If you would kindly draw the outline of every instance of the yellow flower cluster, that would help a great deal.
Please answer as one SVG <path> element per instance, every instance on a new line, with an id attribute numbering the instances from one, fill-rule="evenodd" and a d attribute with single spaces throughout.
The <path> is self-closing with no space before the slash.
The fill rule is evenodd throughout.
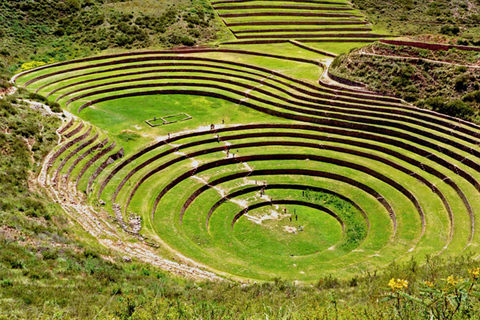
<path id="1" fill-rule="evenodd" d="M 460 279 L 455 277 L 456 276 L 450 275 L 452 276 L 447 277 L 446 282 L 447 280 L 447 283 L 453 286 L 456 286 L 459 282 L 463 282 L 463 280 L 461 277 Z"/>
<path id="2" fill-rule="evenodd" d="M 425 285 L 431 288 L 435 287 L 434 286 L 434 283 L 430 281 L 425 281 L 425 283 L 424 281 Z"/>
<path id="3" fill-rule="evenodd" d="M 24 71 L 35 68 L 45 65 L 47 63 L 40 61 L 32 61 L 24 63 L 20 66 L 21 71 Z"/>
<path id="4" fill-rule="evenodd" d="M 469 273 L 474 280 L 478 279 L 478 278 L 480 274 L 480 267 L 473 267 L 473 268 L 468 270 L 469 272 Z"/>
<path id="5" fill-rule="evenodd" d="M 388 286 L 393 290 L 391 291 L 396 291 L 406 289 L 408 288 L 408 281 L 403 279 L 395 279 L 393 278 L 389 281 Z"/>

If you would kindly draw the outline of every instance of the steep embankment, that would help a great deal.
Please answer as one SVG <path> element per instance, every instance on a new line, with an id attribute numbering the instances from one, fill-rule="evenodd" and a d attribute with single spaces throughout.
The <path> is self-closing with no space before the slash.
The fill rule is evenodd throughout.
<path id="1" fill-rule="evenodd" d="M 218 37 L 222 37 L 223 26 L 215 16 L 214 12 L 207 0 L 188 1 L 184 0 L 172 2 L 165 0 L 158 1 L 66 0 L 59 1 L 47 0 L 32 1 L 21 0 L 19 1 L 1 1 L 0 7 L 0 68 L 6 67 L 10 72 L 16 72 L 19 68 L 28 69 L 44 64 L 90 55 L 105 49 L 130 49 L 152 47 L 190 46 L 212 42 Z"/>
<path id="2" fill-rule="evenodd" d="M 478 122 L 478 108 L 480 101 L 480 57 L 478 51 L 470 51 L 453 48 L 449 50 L 432 50 L 410 46 L 397 46 L 380 43 L 376 43 L 353 51 L 337 58 L 332 65 L 330 72 L 335 75 L 357 82 L 364 83 L 369 89 L 390 95 L 398 96 L 420 107 L 428 108 L 452 116 Z"/>
<path id="3" fill-rule="evenodd" d="M 454 42 L 459 39 L 465 44 L 479 44 L 480 34 L 477 26 L 480 21 L 480 7 L 478 1 L 432 0 L 395 0 L 391 1 L 375 0 L 352 0 L 353 6 L 366 14 L 368 18 L 377 28 L 384 29 L 396 34 L 405 35 L 415 35 L 421 37 L 425 34 L 439 34 L 447 37 L 451 37 Z"/>

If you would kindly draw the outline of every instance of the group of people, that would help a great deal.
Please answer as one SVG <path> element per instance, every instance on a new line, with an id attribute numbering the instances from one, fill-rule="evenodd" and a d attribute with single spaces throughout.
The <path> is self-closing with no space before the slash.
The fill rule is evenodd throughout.
<path id="1" fill-rule="evenodd" d="M 290 222 L 292 222 L 294 216 L 296 222 L 297 220 L 298 222 L 298 215 L 296 213 L 296 209 L 294 209 L 294 211 L 293 215 L 291 214 L 289 218 Z M 287 214 L 287 208 L 284 208 L 284 214 Z"/>

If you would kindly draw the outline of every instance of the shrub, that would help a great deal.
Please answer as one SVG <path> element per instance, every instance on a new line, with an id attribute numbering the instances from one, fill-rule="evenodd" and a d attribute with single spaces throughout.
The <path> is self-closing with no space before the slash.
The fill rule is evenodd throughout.
<path id="1" fill-rule="evenodd" d="M 52 112 L 58 113 L 62 112 L 62 110 L 59 103 L 55 102 L 48 101 L 48 103 L 47 103 L 50 108 Z"/>
<path id="2" fill-rule="evenodd" d="M 45 97 L 39 94 L 33 93 L 29 93 L 27 97 L 28 97 L 28 99 L 44 103 L 47 103 L 48 101 L 49 100 Z"/>
<path id="3" fill-rule="evenodd" d="M 15 131 L 16 134 L 25 138 L 27 138 L 34 137 L 39 129 L 38 125 L 39 124 L 35 122 L 30 120 L 31 121 L 24 121 L 18 124 Z"/>
<path id="4" fill-rule="evenodd" d="M 470 82 L 469 76 L 465 73 L 463 73 L 455 78 L 455 89 L 458 91 L 464 91 L 468 88 L 469 80 Z"/>
<path id="5" fill-rule="evenodd" d="M 340 287 L 340 281 L 336 278 L 332 277 L 332 275 L 329 275 L 322 279 L 321 278 L 317 284 L 317 288 L 320 289 L 331 289 Z"/>
<path id="6" fill-rule="evenodd" d="M 430 98 L 426 100 L 426 104 L 430 106 L 432 110 L 448 115 L 464 119 L 467 119 L 474 115 L 475 112 L 473 108 L 464 102 L 460 100 L 456 100 L 446 103 L 442 97 L 433 97 L 435 98 Z"/>
<path id="7" fill-rule="evenodd" d="M 61 2 L 58 3 L 60 10 L 67 13 L 72 13 L 77 11 L 80 10 L 81 6 L 79 0 L 64 0 L 63 3 Z"/>
<path id="8" fill-rule="evenodd" d="M 140 137 L 140 135 L 132 132 L 123 132 L 119 134 L 118 137 L 124 141 L 128 142 L 129 141 L 134 141 L 139 139 Z"/>
<path id="9" fill-rule="evenodd" d="M 193 39 L 186 35 L 181 31 L 176 31 L 169 35 L 168 41 L 173 45 L 179 45 L 181 44 L 185 46 L 192 46 L 196 44 L 196 40 Z"/>
<path id="10" fill-rule="evenodd" d="M 181 43 L 186 46 L 192 46 L 196 44 L 196 40 L 193 39 L 187 36 L 183 36 L 181 39 Z"/>
<path id="11" fill-rule="evenodd" d="M 124 47 L 125 46 L 133 43 L 135 39 L 125 34 L 120 34 L 115 37 L 115 44 L 120 47 Z"/>
<path id="12" fill-rule="evenodd" d="M 59 36 L 63 36 L 65 33 L 65 29 L 61 27 L 57 28 L 54 32 L 54 35 Z"/>
<path id="13" fill-rule="evenodd" d="M 23 211 L 24 209 L 26 215 L 36 217 L 40 217 L 44 216 L 49 213 L 48 212 L 45 206 L 41 201 L 35 199 L 29 198 L 27 198 L 23 200 Z"/>
<path id="14" fill-rule="evenodd" d="M 444 25 L 446 26 L 442 26 L 440 30 L 440 33 L 446 35 L 453 35 L 451 36 L 458 35 L 460 31 L 460 30 L 458 26 L 454 26 Z"/>
<path id="15" fill-rule="evenodd" d="M 472 92 L 467 94 L 462 97 L 462 100 L 465 102 L 473 102 L 480 103 L 480 91 L 474 91 Z"/>
<path id="16" fill-rule="evenodd" d="M 85 249 L 85 250 L 83 254 L 85 258 L 89 258 L 91 259 L 98 258 L 99 256 L 96 252 L 89 249 Z"/>
<path id="17" fill-rule="evenodd" d="M 189 29 L 189 34 L 196 38 L 198 38 L 200 35 L 200 31 L 196 29 L 191 29 L 190 31 Z"/>
<path id="18" fill-rule="evenodd" d="M 0 281 L 0 286 L 6 288 L 4 287 L 9 287 L 13 286 L 13 282 L 9 279 L 2 279 L 4 280 Z"/>
<path id="19" fill-rule="evenodd" d="M 58 252 L 56 250 L 50 249 L 48 249 L 41 252 L 42 255 L 45 260 L 56 260 L 58 257 Z"/>
<path id="20" fill-rule="evenodd" d="M 0 100 L 0 116 L 5 117 L 11 115 L 16 115 L 17 113 L 17 111 L 15 107 L 10 103 L 4 100 Z"/>

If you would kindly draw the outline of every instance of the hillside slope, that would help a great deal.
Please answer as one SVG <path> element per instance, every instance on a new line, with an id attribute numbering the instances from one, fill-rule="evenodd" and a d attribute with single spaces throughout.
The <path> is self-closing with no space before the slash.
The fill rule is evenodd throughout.
<path id="1" fill-rule="evenodd" d="M 165 47 L 182 45 L 191 46 L 213 41 L 222 26 L 215 19 L 213 10 L 206 0 L 184 1 L 129 1 L 105 0 L 65 0 L 61 1 L 43 0 L 36 1 L 22 0 L 20 1 L 4 1 L 0 3 L 0 57 L 8 63 L 10 71 L 15 71 L 23 62 L 31 62 L 28 67 L 33 67 L 42 63 L 62 61 L 112 48 L 129 49 L 152 47 Z"/>
<path id="2" fill-rule="evenodd" d="M 339 56 L 332 65 L 331 73 L 338 76 L 358 82 L 366 84 L 369 89 L 387 94 L 401 97 L 407 101 L 423 108 L 427 108 L 478 123 L 478 109 L 480 101 L 480 56 L 478 51 L 465 51 L 452 49 L 447 51 L 432 51 L 425 49 L 376 43 L 353 51 L 348 54 Z"/>
<path id="3" fill-rule="evenodd" d="M 353 5 L 367 14 L 369 20 L 380 28 L 384 28 L 396 34 L 403 35 L 414 35 L 422 37 L 425 34 L 439 34 L 461 38 L 465 41 L 477 43 L 480 39 L 480 29 L 478 26 L 480 22 L 480 3 L 476 1 L 442 0 L 437 0 L 433 1 L 429 0 L 395 0 L 391 1 L 373 0 L 352 0 Z"/>

